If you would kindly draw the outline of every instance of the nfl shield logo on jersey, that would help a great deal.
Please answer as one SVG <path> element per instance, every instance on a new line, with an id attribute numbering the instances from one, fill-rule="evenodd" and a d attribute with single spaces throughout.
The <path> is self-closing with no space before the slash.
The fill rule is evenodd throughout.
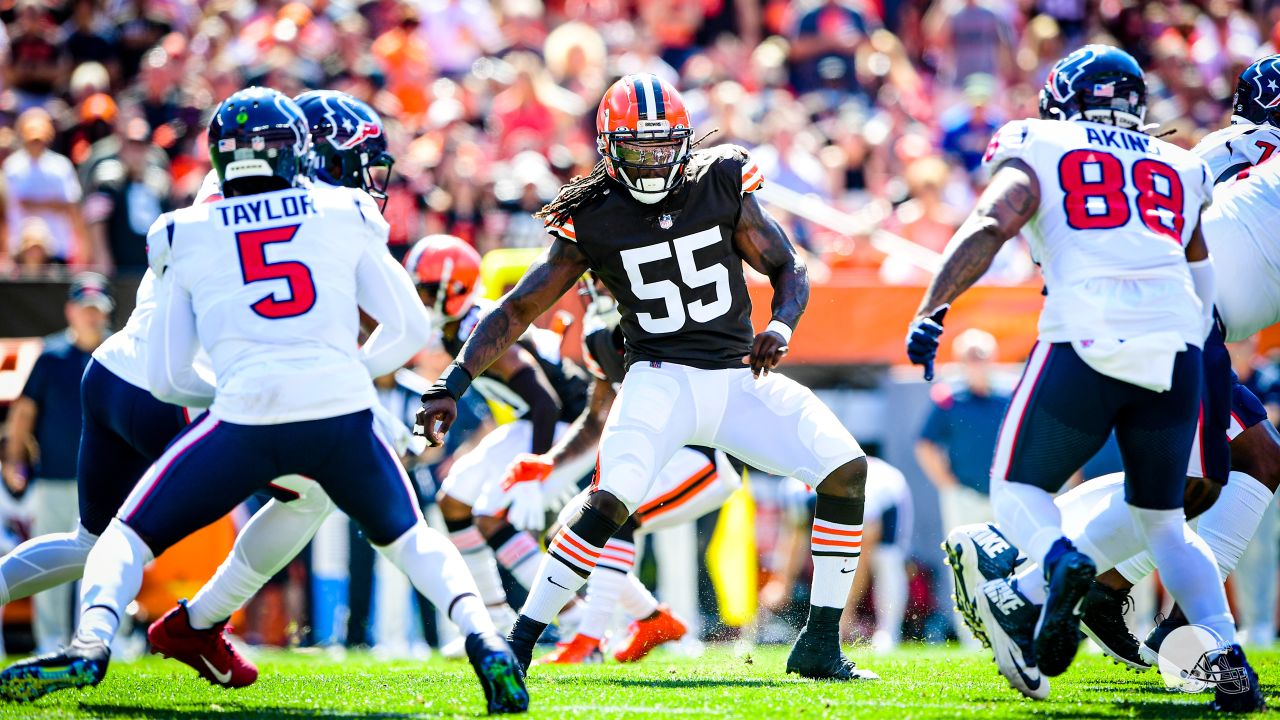
<path id="1" fill-rule="evenodd" d="M 661 229 L 670 229 L 673 224 L 673 217 L 669 214 L 663 214 L 659 219 L 659 225 Z"/>

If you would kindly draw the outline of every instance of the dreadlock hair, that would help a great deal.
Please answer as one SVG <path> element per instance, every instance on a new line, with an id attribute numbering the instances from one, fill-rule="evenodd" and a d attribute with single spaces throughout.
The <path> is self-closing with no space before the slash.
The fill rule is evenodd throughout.
<path id="1" fill-rule="evenodd" d="M 572 178 L 558 193 L 555 198 L 533 214 L 534 218 L 549 220 L 554 223 L 563 223 L 578 207 L 601 196 L 608 186 L 609 176 L 603 159 L 600 159 L 587 176 L 578 175 Z"/>
<path id="2" fill-rule="evenodd" d="M 604 194 L 607 189 L 610 178 L 603 157 L 586 176 L 576 175 L 560 190 L 555 198 L 533 214 L 534 218 L 549 220 L 554 223 L 562 223 L 571 216 L 574 211 Z M 709 137 L 718 132 L 720 128 L 714 128 L 690 144 L 690 151 L 696 148 Z"/>

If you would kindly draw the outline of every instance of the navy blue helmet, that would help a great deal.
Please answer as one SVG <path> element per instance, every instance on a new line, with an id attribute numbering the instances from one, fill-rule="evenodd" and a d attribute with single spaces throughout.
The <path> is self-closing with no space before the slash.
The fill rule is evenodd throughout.
<path id="1" fill-rule="evenodd" d="M 312 149 L 309 172 L 316 179 L 329 184 L 362 189 L 385 205 L 387 187 L 394 160 L 388 152 L 384 125 L 378 113 L 366 103 L 346 93 L 330 90 L 313 90 L 298 95 L 295 100 L 306 116 L 311 131 Z"/>
<path id="2" fill-rule="evenodd" d="M 296 186 L 304 170 L 310 150 L 310 137 L 306 120 L 300 108 L 287 96 L 273 89 L 254 86 L 237 92 L 225 99 L 217 108 L 210 123 L 208 134 L 210 159 L 226 196 L 241 195 Z"/>
<path id="3" fill-rule="evenodd" d="M 1252 63 L 1239 76 L 1233 100 L 1233 122 L 1247 122 L 1255 124 L 1267 124 L 1280 127 L 1280 55 L 1270 55 Z"/>
<path id="4" fill-rule="evenodd" d="M 1135 59 L 1124 51 L 1110 46 L 1093 44 L 1082 47 L 1057 62 L 1050 71 L 1040 94 L 1040 117 L 1044 119 L 1093 121 L 1134 129 L 1141 128 L 1145 120 L 1147 90 L 1143 72 Z"/>

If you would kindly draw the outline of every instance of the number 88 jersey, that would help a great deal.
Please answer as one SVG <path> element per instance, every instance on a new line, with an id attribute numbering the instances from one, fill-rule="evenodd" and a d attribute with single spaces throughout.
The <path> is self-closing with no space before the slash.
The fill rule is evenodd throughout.
<path id="1" fill-rule="evenodd" d="M 572 217 L 559 222 L 549 219 L 546 230 L 556 238 L 575 243 L 618 303 L 626 349 L 626 366 L 641 361 L 669 362 L 704 369 L 741 368 L 752 344 L 751 305 L 741 259 L 732 242 L 744 195 L 761 187 L 762 175 L 744 148 L 728 145 L 693 151 L 684 180 L 664 201 L 650 205 L 637 202 L 618 184 L 602 196 L 574 210 Z"/>
<path id="2" fill-rule="evenodd" d="M 1199 348 L 1203 341 L 1203 317 L 1186 262 L 1185 249 L 1212 194 L 1212 178 L 1206 164 L 1193 153 L 1140 132 L 1092 122 L 1029 119 L 1007 123 L 990 142 L 984 161 L 992 170 L 1015 158 L 1029 165 L 1039 182 L 1040 202 L 1027 234 L 1033 257 L 1042 269 L 1047 295 L 1040 321 L 1040 339 L 1052 342 L 1131 338 L 1154 332 L 1180 332 L 1184 341 Z"/>

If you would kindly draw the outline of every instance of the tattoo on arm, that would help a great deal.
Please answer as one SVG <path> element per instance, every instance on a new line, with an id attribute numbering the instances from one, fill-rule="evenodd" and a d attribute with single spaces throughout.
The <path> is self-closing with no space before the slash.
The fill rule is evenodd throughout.
<path id="1" fill-rule="evenodd" d="M 1021 160 L 1010 160 L 1000 167 L 979 200 L 977 206 L 952 238 L 951 249 L 925 295 L 917 314 L 928 314 L 941 305 L 950 303 L 981 278 L 1004 242 L 1016 235 L 1037 211 L 1040 201 L 1039 185 L 1033 171 Z"/>
<path id="2" fill-rule="evenodd" d="M 739 254 L 754 269 L 769 277 L 774 290 L 771 316 L 794 329 L 805 309 L 809 296 L 809 283 L 806 265 L 779 224 L 758 201 L 753 192 L 743 196 L 742 209 L 734 235 L 734 244 Z"/>
<path id="3" fill-rule="evenodd" d="M 473 377 L 477 377 L 501 356 L 524 332 L 535 319 L 553 305 L 577 280 L 588 268 L 586 257 L 574 244 L 563 240 L 555 240 L 544 255 L 529 268 L 513 290 L 503 297 L 495 308 L 482 319 L 464 345 L 458 356 L 458 361 Z"/>

